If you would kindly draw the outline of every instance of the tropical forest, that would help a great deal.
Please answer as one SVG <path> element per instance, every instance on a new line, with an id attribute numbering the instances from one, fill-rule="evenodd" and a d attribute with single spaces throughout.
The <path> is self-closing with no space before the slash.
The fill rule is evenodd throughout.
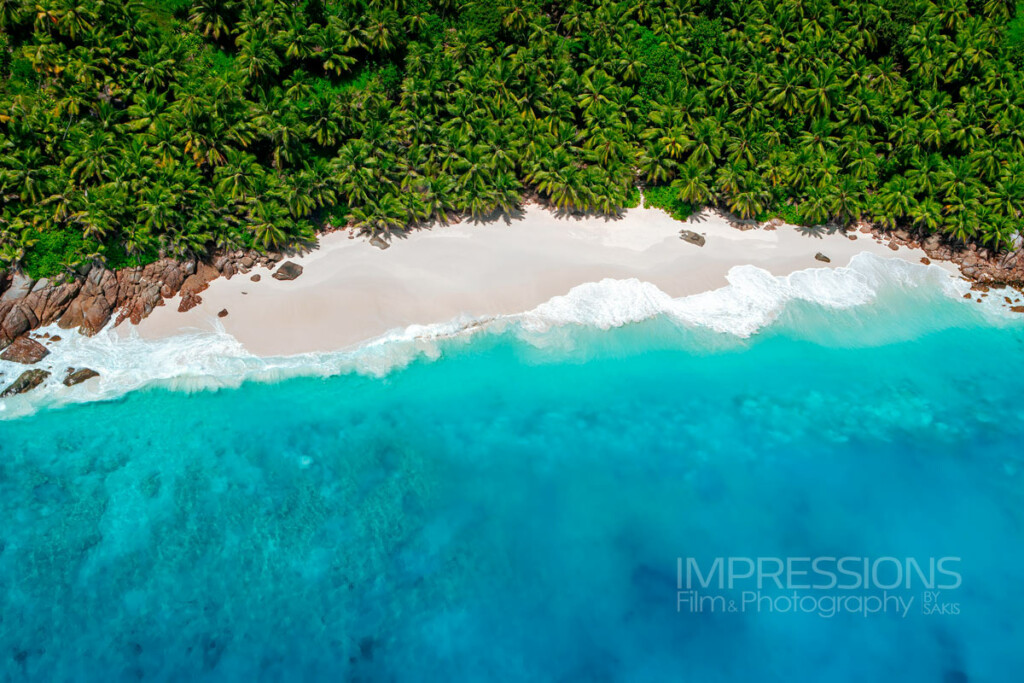
<path id="1" fill-rule="evenodd" d="M 512 213 L 531 199 L 560 211 L 614 215 L 643 201 L 683 218 L 700 207 L 717 207 L 741 218 L 780 218 L 799 225 L 871 223 L 946 235 L 951 240 L 1007 250 L 1021 233 L 1024 190 L 1024 3 L 1002 0 L 195 0 L 0 0 L 0 267 L 51 279 L 97 261 L 113 269 L 240 248 L 269 251 L 311 243 L 324 228 L 346 226 L 375 235 L 409 226 Z"/>

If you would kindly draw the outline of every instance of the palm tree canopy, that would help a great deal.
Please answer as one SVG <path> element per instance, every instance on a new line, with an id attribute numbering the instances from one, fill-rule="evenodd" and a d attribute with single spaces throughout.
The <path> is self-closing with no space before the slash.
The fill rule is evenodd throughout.
<path id="1" fill-rule="evenodd" d="M 133 0 L 118 3 L 75 0 L 0 0 L 0 268 L 21 265 L 37 276 L 52 275 L 94 258 L 115 266 L 236 246 L 270 250 L 309 239 L 318 225 L 340 219 L 372 232 L 425 221 L 514 210 L 529 192 L 561 210 L 617 213 L 640 197 L 681 217 L 698 205 L 719 205 L 747 218 L 780 215 L 793 222 L 854 221 L 864 217 L 1006 248 L 1021 230 L 1024 178 L 1024 15 L 1012 0 L 687 1 L 397 0 Z"/>

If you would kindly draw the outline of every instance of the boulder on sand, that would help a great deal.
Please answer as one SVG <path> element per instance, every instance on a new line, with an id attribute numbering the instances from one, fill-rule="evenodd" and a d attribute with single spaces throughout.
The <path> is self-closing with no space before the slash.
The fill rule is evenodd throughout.
<path id="1" fill-rule="evenodd" d="M 14 340 L 0 355 L 0 359 L 23 364 L 35 364 L 49 354 L 48 349 L 37 341 L 26 336 L 21 336 Z"/>
<path id="2" fill-rule="evenodd" d="M 369 241 L 370 244 L 382 250 L 387 250 L 390 246 L 389 242 L 380 236 L 375 234 Z"/>
<path id="3" fill-rule="evenodd" d="M 687 230 L 680 230 L 680 239 L 681 239 L 697 246 L 702 247 L 706 244 L 706 238 L 702 235 L 693 231 Z"/>
<path id="4" fill-rule="evenodd" d="M 301 275 L 303 271 L 303 267 L 291 261 L 287 261 L 280 266 L 277 271 L 273 273 L 272 277 L 277 280 L 286 281 L 294 280 Z"/>
<path id="5" fill-rule="evenodd" d="M 0 398 L 4 398 L 27 392 L 39 386 L 46 378 L 50 376 L 49 372 L 38 369 L 30 369 L 21 374 L 19 377 L 0 394 Z"/>
<path id="6" fill-rule="evenodd" d="M 831 261 L 829 257 L 820 252 L 816 253 L 814 258 L 819 261 L 826 263 L 830 263 Z"/>

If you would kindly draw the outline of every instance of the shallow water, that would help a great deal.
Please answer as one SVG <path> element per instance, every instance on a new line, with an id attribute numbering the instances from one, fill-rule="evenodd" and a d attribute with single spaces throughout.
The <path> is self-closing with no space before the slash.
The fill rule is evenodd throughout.
<path id="1" fill-rule="evenodd" d="M 450 339 L 388 374 L 298 378 L 195 393 L 149 387 L 111 400 L 51 408 L 0 425 L 0 680 L 377 680 L 1010 681 L 1023 664 L 1024 560 L 1024 330 L 929 288 L 881 291 L 867 304 L 839 310 L 802 299 L 789 303 L 770 326 L 747 339 L 692 326 L 666 315 L 612 329 L 509 324 L 466 339 Z M 921 585 L 899 594 L 916 600 L 907 614 L 693 613 L 678 609 L 677 559 L 729 557 L 956 557 L 962 584 L 939 598 L 957 614 L 924 614 Z"/>

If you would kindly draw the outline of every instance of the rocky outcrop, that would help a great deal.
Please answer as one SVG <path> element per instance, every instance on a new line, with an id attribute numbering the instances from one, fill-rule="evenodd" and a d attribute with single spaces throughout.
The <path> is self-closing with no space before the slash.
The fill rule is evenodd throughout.
<path id="1" fill-rule="evenodd" d="M 136 324 L 150 314 L 154 308 L 183 290 L 187 281 L 192 280 L 192 292 L 206 288 L 211 280 L 222 273 L 206 263 L 201 266 L 202 274 L 195 281 L 197 266 L 194 260 L 178 261 L 162 259 L 146 266 L 112 271 L 98 264 L 88 268 L 84 273 L 66 282 L 54 282 L 44 279 L 36 282 L 24 275 L 18 274 L 10 278 L 0 299 L 0 350 L 29 330 L 55 322 L 64 329 L 76 328 L 85 335 L 95 334 L 113 318 L 118 325 L 127 319 Z"/>
<path id="2" fill-rule="evenodd" d="M 1024 288 L 1024 249 L 1018 244 L 1016 250 L 998 253 L 973 244 L 969 245 L 956 242 L 941 234 L 929 234 L 905 228 L 890 230 L 863 220 L 854 223 L 848 227 L 848 236 L 853 237 L 853 231 L 870 236 L 894 251 L 898 251 L 901 246 L 923 249 L 927 256 L 921 260 L 927 264 L 937 261 L 948 261 L 958 265 L 963 276 L 980 284 Z M 781 224 L 781 220 L 773 218 L 763 228 Z"/>
<path id="3" fill-rule="evenodd" d="M 0 398 L 5 398 L 16 395 L 25 393 L 39 386 L 46 378 L 50 376 L 49 372 L 38 369 L 32 369 L 24 372 L 10 385 L 0 394 Z"/>
<path id="4" fill-rule="evenodd" d="M 69 387 L 74 386 L 95 377 L 99 377 L 99 373 L 89 368 L 84 368 L 76 370 L 72 368 L 68 368 L 67 374 L 63 381 L 64 385 Z"/>
<path id="5" fill-rule="evenodd" d="M 185 312 L 198 305 L 203 301 L 199 293 L 207 289 L 210 283 L 219 276 L 220 272 L 210 264 L 201 263 L 183 282 L 180 287 L 181 295 L 181 301 L 178 308 L 179 312 Z"/>
<path id="6" fill-rule="evenodd" d="M 37 363 L 47 356 L 49 352 L 45 346 L 27 336 L 21 336 L 14 340 L 0 355 L 0 360 L 29 365 Z"/>
<path id="7" fill-rule="evenodd" d="M 129 319 L 133 324 L 137 324 L 157 307 L 163 305 L 163 301 L 176 295 L 183 287 L 186 281 L 196 270 L 196 263 L 192 260 L 178 262 L 168 259 L 162 259 L 154 263 L 140 268 L 135 268 L 118 271 L 117 324 Z"/>
<path id="8" fill-rule="evenodd" d="M 684 229 L 680 231 L 680 239 L 697 246 L 702 247 L 706 244 L 706 240 L 704 236 L 696 232 Z"/>
<path id="9" fill-rule="evenodd" d="M 291 261 L 287 261 L 280 266 L 277 271 L 273 273 L 272 277 L 277 280 L 286 281 L 294 280 L 301 275 L 303 271 L 303 267 Z"/>
<path id="10" fill-rule="evenodd" d="M 35 281 L 23 274 L 15 274 L 9 277 L 5 274 L 3 290 L 0 296 L 0 303 L 24 298 L 30 292 Z"/>
<path id="11" fill-rule="evenodd" d="M 13 285 L 6 290 L 0 303 L 0 349 L 7 347 L 17 338 L 35 328 L 53 323 L 60 316 L 79 293 L 82 286 L 77 281 L 55 284 L 45 279 L 35 282 L 22 276 L 15 276 Z"/>
<path id="12" fill-rule="evenodd" d="M 1020 250 L 1013 252 L 997 254 L 983 248 L 979 249 L 976 245 L 951 245 L 932 235 L 918 244 L 931 260 L 946 260 L 959 264 L 962 275 L 980 284 L 995 285 L 1024 286 L 1024 251 Z M 918 246 L 912 238 L 905 243 L 909 246 Z"/>
<path id="13" fill-rule="evenodd" d="M 22 275 L 15 275 L 11 286 L 4 293 L 0 303 L 0 348 L 4 348 L 17 338 L 34 329 L 54 322 L 78 294 L 81 288 L 79 283 L 53 284 L 46 280 L 35 282 Z"/>
<path id="14" fill-rule="evenodd" d="M 128 320 L 136 325 L 166 300 L 181 294 L 179 310 L 186 311 L 202 302 L 201 294 L 214 279 L 223 276 L 229 278 L 237 273 L 247 273 L 252 267 L 261 266 L 271 268 L 282 259 L 282 254 L 236 251 L 219 254 L 208 262 L 198 262 L 194 259 L 183 260 L 161 259 L 145 266 L 111 271 L 97 263 L 62 281 L 35 280 L 22 273 L 7 274 L 0 272 L 0 351 L 16 339 L 35 328 L 55 323 L 66 329 L 74 328 L 87 335 L 95 334 L 113 320 L 116 325 Z M 281 270 L 286 274 L 293 271 L 289 268 Z M 259 276 L 254 274 L 253 279 L 259 282 Z"/>
<path id="15" fill-rule="evenodd" d="M 118 291 L 117 274 L 97 264 L 91 268 L 81 285 L 81 289 L 76 298 L 72 301 L 58 321 L 58 325 L 64 329 L 78 328 L 83 334 L 91 335 L 103 328 L 109 320 L 118 302 Z"/>

